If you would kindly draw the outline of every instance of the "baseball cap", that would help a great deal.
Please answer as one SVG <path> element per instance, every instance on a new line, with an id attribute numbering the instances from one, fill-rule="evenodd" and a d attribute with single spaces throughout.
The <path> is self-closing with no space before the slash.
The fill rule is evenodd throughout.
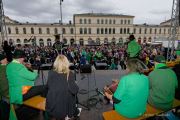
<path id="1" fill-rule="evenodd" d="M 15 50 L 13 57 L 16 58 L 24 58 L 26 56 L 24 51 L 20 50 Z"/>

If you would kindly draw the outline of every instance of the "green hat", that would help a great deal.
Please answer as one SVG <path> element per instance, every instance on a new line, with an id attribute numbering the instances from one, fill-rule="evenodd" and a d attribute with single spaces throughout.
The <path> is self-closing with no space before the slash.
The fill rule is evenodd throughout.
<path id="1" fill-rule="evenodd" d="M 20 50 L 15 50 L 13 58 L 14 56 L 15 59 L 20 58 L 24 58 L 26 56 L 24 51 Z"/>
<path id="2" fill-rule="evenodd" d="M 161 55 L 157 55 L 154 59 L 155 62 L 161 63 L 165 63 L 166 62 L 165 57 Z"/>
<path id="3" fill-rule="evenodd" d="M 0 61 L 6 58 L 7 57 L 3 54 L 0 54 Z"/>

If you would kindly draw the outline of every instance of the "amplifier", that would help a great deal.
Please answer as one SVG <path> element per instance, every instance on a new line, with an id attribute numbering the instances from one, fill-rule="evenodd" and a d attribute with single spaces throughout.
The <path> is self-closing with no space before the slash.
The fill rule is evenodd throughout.
<path id="1" fill-rule="evenodd" d="M 89 64 L 84 65 L 80 66 L 80 73 L 91 73 L 92 72 L 91 65 Z"/>

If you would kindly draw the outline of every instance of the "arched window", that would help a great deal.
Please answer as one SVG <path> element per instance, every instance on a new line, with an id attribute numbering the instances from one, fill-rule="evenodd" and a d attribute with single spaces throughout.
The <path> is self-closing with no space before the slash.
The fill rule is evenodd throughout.
<path id="1" fill-rule="evenodd" d="M 91 24 L 91 19 L 88 19 L 88 23 Z"/>
<path id="2" fill-rule="evenodd" d="M 82 24 L 82 19 L 80 19 L 80 24 Z"/>
<path id="3" fill-rule="evenodd" d="M 127 34 L 131 33 L 130 32 L 130 29 L 128 27 L 127 29 Z"/>
<path id="4" fill-rule="evenodd" d="M 34 28 L 31 28 L 31 34 L 34 34 Z"/>
<path id="5" fill-rule="evenodd" d="M 113 24 L 116 24 L 116 20 L 113 20 Z"/>
<path id="6" fill-rule="evenodd" d="M 105 28 L 105 34 L 108 34 L 108 30 L 109 29 Z"/>
<path id="7" fill-rule="evenodd" d="M 20 41 L 22 40 L 18 39 L 17 38 L 16 43 L 20 44 L 22 42 Z"/>
<path id="8" fill-rule="evenodd" d="M 8 33 L 11 34 L 11 28 L 8 28 Z"/>
<path id="9" fill-rule="evenodd" d="M 44 40 L 43 39 L 39 39 L 39 43 L 40 47 L 44 47 Z"/>
<path id="10" fill-rule="evenodd" d="M 145 28 L 144 31 L 145 34 L 147 34 L 147 28 Z"/>
<path id="11" fill-rule="evenodd" d="M 70 39 L 70 45 L 72 45 L 76 42 L 75 41 L 74 39 Z"/>
<path id="12" fill-rule="evenodd" d="M 100 30 L 101 29 L 97 28 L 97 34 L 100 34 Z"/>
<path id="13" fill-rule="evenodd" d="M 54 28 L 54 34 L 58 34 L 58 29 L 56 28 Z"/>
<path id="14" fill-rule="evenodd" d="M 67 39 L 65 37 L 63 40 L 64 45 L 65 44 L 67 44 Z"/>
<path id="15" fill-rule="evenodd" d="M 64 27 L 62 32 L 64 33 L 62 34 L 66 34 L 66 29 Z"/>
<path id="16" fill-rule="evenodd" d="M 47 46 L 50 46 L 48 47 L 52 46 L 51 39 L 49 37 L 47 40 Z"/>
<path id="17" fill-rule="evenodd" d="M 104 44 L 108 44 L 108 38 L 105 38 L 104 40 Z"/>
<path id="18" fill-rule="evenodd" d="M 109 23 L 110 24 L 112 24 L 112 20 L 110 18 Z"/>
<path id="19" fill-rule="evenodd" d="M 79 42 L 79 43 L 82 47 L 84 44 L 84 40 L 81 38 Z"/>
<path id="20" fill-rule="evenodd" d="M 124 28 L 124 34 L 126 34 L 126 28 Z"/>
<path id="21" fill-rule="evenodd" d="M 114 27 L 113 30 L 113 34 L 117 33 L 116 32 Z"/>
<path id="22" fill-rule="evenodd" d="M 130 24 L 130 20 L 128 20 L 128 24 Z"/>
<path id="23" fill-rule="evenodd" d="M 71 35 L 72 34 L 74 34 L 74 29 L 72 27 L 70 30 Z"/>
<path id="24" fill-rule="evenodd" d="M 141 28 L 139 28 L 139 34 L 141 34 Z"/>
<path id="25" fill-rule="evenodd" d="M 152 34 L 152 28 L 150 28 L 150 34 Z"/>
<path id="26" fill-rule="evenodd" d="M 50 34 L 50 29 L 48 27 L 46 30 L 47 34 Z"/>
<path id="27" fill-rule="evenodd" d="M 111 28 L 109 28 L 109 34 L 113 33 L 112 32 Z"/>
<path id="28" fill-rule="evenodd" d="M 24 39 L 24 44 L 28 43 L 28 40 L 26 39 Z"/>
<path id="29" fill-rule="evenodd" d="M 97 24 L 100 24 L 100 20 L 98 18 L 97 20 Z"/>
<path id="30" fill-rule="evenodd" d="M 43 29 L 39 28 L 39 34 L 42 34 L 42 30 Z"/>
<path id="31" fill-rule="evenodd" d="M 157 34 L 157 29 L 155 29 L 155 34 Z"/>
<path id="32" fill-rule="evenodd" d="M 159 34 L 161 34 L 161 27 L 159 30 Z"/>
<path id="33" fill-rule="evenodd" d="M 124 24 L 127 24 L 127 20 L 124 20 Z"/>
<path id="34" fill-rule="evenodd" d="M 87 20 L 85 18 L 84 20 L 84 24 L 87 24 Z"/>
<path id="35" fill-rule="evenodd" d="M 124 29 L 120 28 L 120 34 L 123 34 L 123 30 Z"/>
<path id="36" fill-rule="evenodd" d="M 123 20 L 121 20 L 121 24 L 123 24 Z"/>
<path id="37" fill-rule="evenodd" d="M 148 42 L 151 42 L 152 38 L 151 40 L 151 37 L 149 37 Z"/>
<path id="38" fill-rule="evenodd" d="M 112 44 L 116 45 L 114 44 L 116 44 L 116 39 L 114 37 L 112 40 Z"/>
<path id="39" fill-rule="evenodd" d="M 166 34 L 166 29 L 164 27 L 164 34 Z"/>
<path id="40" fill-rule="evenodd" d="M 106 18 L 105 23 L 106 24 L 108 24 L 108 20 Z"/>
<path id="41" fill-rule="evenodd" d="M 17 27 L 15 28 L 16 34 L 19 34 L 19 29 Z"/>
<path id="42" fill-rule="evenodd" d="M 96 40 L 96 44 L 99 45 L 100 45 L 100 38 L 97 38 Z"/>
<path id="43" fill-rule="evenodd" d="M 83 34 L 83 29 L 82 28 L 78 29 L 80 30 L 80 34 Z"/>
<path id="44" fill-rule="evenodd" d="M 105 29 L 101 28 L 101 34 L 104 34 L 104 30 Z"/>
<path id="45" fill-rule="evenodd" d="M 23 34 L 26 34 L 26 28 L 23 28 Z"/>
<path id="46" fill-rule="evenodd" d="M 91 34 L 91 28 L 88 28 L 88 33 Z"/>
<path id="47" fill-rule="evenodd" d="M 88 38 L 88 45 L 92 45 L 93 44 L 92 39 L 93 38 Z"/>
<path id="48" fill-rule="evenodd" d="M 84 34 L 87 34 L 87 28 L 84 28 Z"/>

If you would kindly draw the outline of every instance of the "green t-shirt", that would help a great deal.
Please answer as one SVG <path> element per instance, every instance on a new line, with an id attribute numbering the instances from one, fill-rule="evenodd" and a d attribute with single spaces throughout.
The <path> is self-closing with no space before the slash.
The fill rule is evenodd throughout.
<path id="1" fill-rule="evenodd" d="M 148 98 L 149 90 L 149 81 L 147 77 L 145 75 L 137 73 L 131 73 L 131 74 L 124 76 L 120 81 L 118 85 L 117 89 L 114 94 L 114 97 L 119 100 L 121 100 L 122 101 L 117 104 L 115 104 L 115 111 L 116 111 L 123 116 L 124 116 L 128 118 L 136 118 L 142 115 L 143 115 L 146 110 L 147 98 Z"/>
<path id="2" fill-rule="evenodd" d="M 172 108 L 173 104 L 173 102 L 175 94 L 175 89 L 177 88 L 178 84 L 177 78 L 175 72 L 172 70 L 166 67 L 166 65 L 161 63 L 162 64 L 158 64 L 155 66 L 155 70 L 150 73 L 148 77 L 149 77 L 150 83 L 150 94 L 148 99 L 148 103 L 152 105 L 157 108 L 164 110 L 167 110 Z"/>

